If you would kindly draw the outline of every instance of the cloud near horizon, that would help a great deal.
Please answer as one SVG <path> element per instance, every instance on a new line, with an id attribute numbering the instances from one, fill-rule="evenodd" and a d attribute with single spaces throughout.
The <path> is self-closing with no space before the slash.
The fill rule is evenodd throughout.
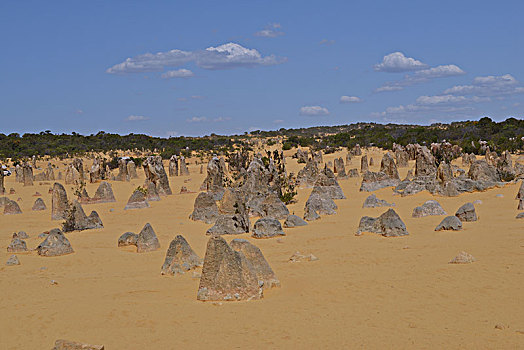
<path id="1" fill-rule="evenodd" d="M 131 115 L 126 118 L 126 121 L 142 121 L 149 120 L 150 118 L 145 116 L 139 115 Z"/>
<path id="2" fill-rule="evenodd" d="M 184 51 L 176 49 L 165 52 L 159 52 L 154 54 L 148 53 L 128 58 L 123 62 L 114 65 L 105 71 L 110 74 L 118 74 L 156 72 L 162 71 L 168 67 L 175 67 L 190 63 L 195 63 L 199 68 L 210 70 L 221 70 L 239 68 L 243 67 L 250 68 L 261 66 L 267 66 L 280 64 L 286 62 L 287 58 L 273 55 L 263 56 L 255 49 L 249 49 L 235 43 L 230 42 L 216 47 L 209 47 L 203 50 L 191 51 Z"/>
<path id="3" fill-rule="evenodd" d="M 307 116 L 322 116 L 329 115 L 330 113 L 328 109 L 324 107 L 320 106 L 304 106 L 300 108 L 300 115 Z"/>
<path id="4" fill-rule="evenodd" d="M 375 71 L 395 73 L 400 72 L 404 72 L 415 71 L 424 69 L 428 67 L 428 65 L 420 61 L 413 58 L 407 57 L 401 52 L 394 52 L 383 57 L 382 63 L 374 65 L 374 69 Z"/>
<path id="5" fill-rule="evenodd" d="M 194 74 L 191 70 L 185 69 L 177 69 L 179 70 L 174 70 L 168 71 L 162 74 L 161 78 L 165 79 L 176 78 L 189 78 L 194 76 Z"/>
<path id="6" fill-rule="evenodd" d="M 387 82 L 383 85 L 375 90 L 375 92 L 397 91 L 405 89 L 404 87 L 422 83 L 427 82 L 433 79 L 449 77 L 458 76 L 466 74 L 467 73 L 457 66 L 452 64 L 453 65 L 442 65 L 421 70 L 417 71 L 412 74 L 406 74 L 402 80 L 393 82 Z"/>

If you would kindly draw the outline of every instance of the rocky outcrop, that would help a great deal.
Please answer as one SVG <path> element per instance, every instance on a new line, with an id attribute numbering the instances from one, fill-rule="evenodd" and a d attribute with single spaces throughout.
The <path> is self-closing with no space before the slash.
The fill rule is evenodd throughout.
<path id="1" fill-rule="evenodd" d="M 150 206 L 147 200 L 145 191 L 143 191 L 139 189 L 138 189 L 133 192 L 128 201 L 124 209 L 125 210 L 134 209 L 138 209 L 150 207 Z"/>
<path id="2" fill-rule="evenodd" d="M 149 252 L 157 250 L 160 248 L 160 244 L 156 235 L 151 225 L 147 223 L 138 235 L 136 244 L 138 253 Z"/>
<path id="3" fill-rule="evenodd" d="M 118 239 L 118 247 L 128 246 L 132 245 L 136 246 L 137 245 L 138 235 L 132 232 L 125 232 L 125 233 L 121 235 Z"/>
<path id="4" fill-rule="evenodd" d="M 177 155 L 173 155 L 170 157 L 168 169 L 169 171 L 169 176 L 172 177 L 178 176 L 179 174 L 178 156 Z"/>
<path id="5" fill-rule="evenodd" d="M 252 238 L 270 238 L 280 236 L 284 236 L 285 234 L 282 229 L 282 227 L 279 221 L 273 218 L 268 217 L 264 217 L 256 221 L 253 228 Z"/>
<path id="6" fill-rule="evenodd" d="M 102 203 L 115 202 L 116 200 L 114 196 L 111 184 L 105 181 L 102 181 L 98 187 L 93 198 L 90 201 L 90 203 Z"/>
<path id="7" fill-rule="evenodd" d="M 362 207 L 365 208 L 387 207 L 395 206 L 395 204 L 391 203 L 386 202 L 388 201 L 382 200 L 377 198 L 375 194 L 371 194 L 373 195 L 368 196 L 364 202 Z"/>
<path id="8" fill-rule="evenodd" d="M 82 230 L 94 229 L 103 228 L 103 224 L 97 212 L 93 210 L 90 215 L 86 216 L 81 204 L 77 201 L 74 201 L 71 207 L 68 209 L 63 227 L 64 232 L 68 232 L 77 230 L 81 231 Z"/>
<path id="9" fill-rule="evenodd" d="M 325 166 L 323 171 L 320 172 L 314 185 L 313 192 L 319 192 L 326 193 L 333 199 L 344 199 L 346 198 L 338 182 L 335 177 L 334 173 L 326 166 Z"/>
<path id="10" fill-rule="evenodd" d="M 324 191 L 320 187 L 316 190 L 314 189 L 311 193 L 305 205 L 305 215 L 304 219 L 308 221 L 316 220 L 318 214 L 325 215 L 331 215 L 336 214 L 337 206 L 328 192 Z"/>
<path id="11" fill-rule="evenodd" d="M 46 210 L 47 208 L 42 198 L 37 198 L 34 203 L 32 207 L 32 211 L 39 211 Z"/>
<path id="12" fill-rule="evenodd" d="M 280 287 L 280 282 L 273 271 L 259 248 L 252 244 L 248 241 L 244 239 L 235 239 L 231 241 L 230 245 L 232 249 L 243 254 L 248 261 L 252 266 L 259 282 L 262 281 L 263 283 L 263 288 L 266 289 L 276 287 Z"/>
<path id="13" fill-rule="evenodd" d="M 122 158 L 118 160 L 118 171 L 119 171 L 116 177 L 116 181 L 130 181 L 130 177 L 127 170 L 128 170 L 127 165 L 127 159 Z"/>
<path id="14" fill-rule="evenodd" d="M 33 173 L 33 169 L 30 164 L 24 163 L 22 167 L 23 175 L 23 180 L 24 186 L 33 186 L 33 179 L 34 181 Z"/>
<path id="15" fill-rule="evenodd" d="M 202 192 L 198 194 L 195 200 L 194 209 L 192 213 L 189 218 L 195 221 L 199 220 L 204 222 L 208 224 L 214 223 L 219 215 L 218 208 L 213 195 L 208 192 Z"/>
<path id="16" fill-rule="evenodd" d="M 476 259 L 470 254 L 466 252 L 462 251 L 454 258 L 450 261 L 448 262 L 451 264 L 466 264 L 471 263 L 476 261 Z"/>
<path id="17" fill-rule="evenodd" d="M 362 217 L 360 221 L 358 230 L 356 235 L 360 235 L 364 232 L 371 232 L 379 234 L 386 237 L 394 237 L 408 235 L 408 233 L 405 225 L 401 219 L 398 215 L 393 209 L 390 209 L 384 213 L 377 218 L 366 216 Z"/>
<path id="18" fill-rule="evenodd" d="M 20 265 L 20 262 L 17 256 L 15 255 L 11 255 L 6 262 L 6 265 L 9 266 L 13 266 Z"/>
<path id="19" fill-rule="evenodd" d="M 69 203 L 67 197 L 67 193 L 64 187 L 59 183 L 54 183 L 53 187 L 52 198 L 52 207 L 51 220 L 61 220 L 66 218 L 66 213 L 69 207 Z"/>
<path id="20" fill-rule="evenodd" d="M 8 247 L 7 248 L 7 252 L 14 253 L 28 252 L 27 246 L 25 241 L 22 239 L 15 233 Z"/>
<path id="21" fill-rule="evenodd" d="M 250 203 L 254 206 L 250 208 L 250 215 L 255 216 L 268 217 L 266 216 L 272 217 L 276 219 L 285 219 L 289 215 L 289 211 L 285 204 L 281 200 L 278 195 L 274 192 L 269 192 L 265 197 L 261 203 L 254 201 Z"/>
<path id="22" fill-rule="evenodd" d="M 17 202 L 6 198 L 4 202 L 4 209 L 3 214 L 5 215 L 9 215 L 22 214 L 22 212 Z"/>
<path id="23" fill-rule="evenodd" d="M 50 231 L 50 232 L 42 243 L 40 243 L 36 249 L 38 255 L 48 257 L 59 256 L 73 253 L 74 251 L 69 241 L 62 232 L 58 229 L 54 229 Z"/>
<path id="24" fill-rule="evenodd" d="M 368 163 L 368 159 L 367 155 L 363 155 L 361 158 L 361 173 L 364 173 L 368 171 L 369 169 Z"/>
<path id="25" fill-rule="evenodd" d="M 422 176 L 434 176 L 436 173 L 437 165 L 435 159 L 431 153 L 431 151 L 425 146 L 418 146 L 416 150 L 415 177 Z"/>
<path id="26" fill-rule="evenodd" d="M 477 217 L 475 209 L 473 203 L 466 203 L 458 209 L 455 215 L 457 217 L 463 222 L 477 221 Z"/>
<path id="27" fill-rule="evenodd" d="M 187 166 L 186 161 L 184 156 L 180 156 L 180 161 L 179 159 L 180 167 L 180 176 L 188 176 L 189 174 L 189 170 Z"/>
<path id="28" fill-rule="evenodd" d="M 202 266 L 203 262 L 196 254 L 182 235 L 177 235 L 175 239 L 171 241 L 163 264 L 161 270 L 161 275 L 171 275 L 182 274 L 194 268 Z"/>
<path id="29" fill-rule="evenodd" d="M 307 222 L 303 220 L 303 219 L 296 215 L 289 215 L 286 219 L 283 225 L 286 228 L 290 228 L 307 225 Z"/>
<path id="30" fill-rule="evenodd" d="M 241 252 L 237 252 L 230 247 L 224 239 L 218 236 L 213 236 L 208 241 L 201 278 L 197 295 L 197 300 L 206 301 L 230 301 L 260 299 L 264 293 L 258 280 L 257 275 L 252 265 Z"/>
<path id="31" fill-rule="evenodd" d="M 169 181 L 162 162 L 162 158 L 159 156 L 150 156 L 144 161 L 143 166 L 146 177 L 146 179 L 155 184 L 155 185 L 160 195 L 171 195 L 172 193 L 169 183 Z"/>
<path id="32" fill-rule="evenodd" d="M 225 167 L 225 163 L 220 161 L 219 157 L 214 157 L 207 163 L 207 174 L 206 178 L 200 188 L 203 191 L 210 192 L 216 200 L 220 200 L 222 197 L 226 186 L 230 180 L 227 174 L 227 170 Z"/>
<path id="33" fill-rule="evenodd" d="M 447 216 L 447 217 L 443 219 L 435 229 L 435 231 L 448 230 L 452 230 L 457 231 L 462 229 L 462 223 L 458 217 L 454 216 Z"/>
<path id="34" fill-rule="evenodd" d="M 310 187 L 314 186 L 320 172 L 318 166 L 316 162 L 312 160 L 308 160 L 304 168 L 299 171 L 297 177 L 297 185 L 304 187 Z"/>
<path id="35" fill-rule="evenodd" d="M 127 167 L 127 173 L 130 179 L 138 179 L 138 173 L 137 175 L 136 165 L 133 160 L 129 160 L 126 165 Z"/>
<path id="36" fill-rule="evenodd" d="M 430 200 L 425 202 L 422 206 L 415 207 L 412 213 L 412 217 L 417 218 L 428 216 L 433 216 L 444 215 L 448 214 L 445 211 L 437 201 L 433 200 Z"/>

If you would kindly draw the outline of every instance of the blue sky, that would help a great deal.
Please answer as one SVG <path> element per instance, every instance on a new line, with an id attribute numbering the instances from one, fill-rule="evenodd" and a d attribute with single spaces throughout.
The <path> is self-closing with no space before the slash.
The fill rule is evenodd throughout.
<path id="1" fill-rule="evenodd" d="M 487 115 L 498 121 L 510 115 L 521 119 L 524 114 L 524 3 L 520 1 L 324 1 L 313 4 L 303 1 L 231 1 L 227 2 L 181 1 L 6 1 L 0 2 L 0 65 L 0 133 L 40 131 L 94 133 L 100 130 L 121 133 L 144 133 L 162 137 L 183 135 L 230 134 L 252 130 L 343 124 L 364 121 L 426 124 L 478 118 Z"/>

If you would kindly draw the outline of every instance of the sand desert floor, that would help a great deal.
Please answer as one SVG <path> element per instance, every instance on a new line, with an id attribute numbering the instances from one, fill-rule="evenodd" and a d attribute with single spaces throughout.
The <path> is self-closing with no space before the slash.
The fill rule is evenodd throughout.
<path id="1" fill-rule="evenodd" d="M 43 240 L 37 234 L 61 225 L 60 221 L 51 221 L 51 195 L 47 192 L 52 183 L 25 187 L 11 176 L 6 179 L 6 189 L 14 188 L 16 193 L 7 197 L 19 201 L 23 215 L 0 215 L 0 349 L 51 349 L 56 339 L 68 339 L 94 344 L 104 344 L 107 349 L 191 349 L 206 348 L 229 349 L 315 348 L 416 349 L 524 349 L 524 220 L 516 220 L 518 184 L 450 198 L 433 196 L 426 192 L 407 197 L 394 196 L 391 187 L 374 192 L 380 198 L 396 204 L 395 209 L 407 226 L 410 236 L 387 238 L 369 233 L 355 236 L 360 218 L 365 215 L 378 216 L 388 208 L 362 209 L 362 202 L 371 193 L 359 192 L 360 177 L 339 181 L 347 199 L 335 201 L 339 207 L 336 215 L 326 216 L 303 227 L 284 229 L 286 236 L 281 239 L 254 240 L 247 234 L 225 238 L 246 238 L 260 248 L 281 282 L 281 287 L 264 291 L 264 299 L 255 301 L 214 303 L 196 301 L 199 280 L 191 271 L 183 275 L 161 276 L 160 271 L 170 240 L 181 233 L 200 257 L 204 257 L 209 225 L 188 219 L 204 176 L 191 158 L 190 176 L 169 178 L 173 193 L 145 209 L 123 211 L 124 207 L 133 190 L 144 183 L 144 172 L 139 168 L 139 179 L 128 182 L 111 181 L 117 202 L 82 205 L 87 214 L 96 209 L 104 224 L 105 228 L 66 234 L 76 253 L 59 257 L 40 257 L 35 253 L 17 254 L 22 265 L 6 267 L 5 262 L 11 254 L 6 251 L 13 232 L 26 231 L 28 248 L 33 249 Z M 433 231 L 444 216 L 411 218 L 412 209 L 430 199 L 437 199 L 450 216 L 465 202 L 482 201 L 476 208 L 479 221 L 465 223 L 462 231 Z M 138 233 L 148 221 L 153 227 L 163 247 L 158 251 L 140 254 L 133 247 L 117 248 L 117 238 L 126 231 Z M 289 206 L 290 212 L 302 216 L 304 205 L 311 189 L 299 189 L 298 202 Z M 472 254 L 478 261 L 465 265 L 448 264 L 461 250 Z M 291 263 L 288 258 L 297 251 L 315 254 L 319 261 Z M 36 190 L 41 193 L 48 209 L 40 212 L 31 211 Z M 288 157 L 288 171 L 297 172 L 303 165 Z M 380 150 L 370 152 L 376 163 L 370 170 L 378 171 L 381 157 Z M 354 157 L 348 168 L 360 168 L 360 157 Z M 338 153 L 325 156 L 325 162 L 346 154 Z M 178 194 L 182 185 L 196 193 Z M 91 197 L 99 184 L 87 184 Z M 69 198 L 73 196 L 72 185 L 65 185 Z M 400 168 L 400 174 L 403 179 L 408 169 Z"/>

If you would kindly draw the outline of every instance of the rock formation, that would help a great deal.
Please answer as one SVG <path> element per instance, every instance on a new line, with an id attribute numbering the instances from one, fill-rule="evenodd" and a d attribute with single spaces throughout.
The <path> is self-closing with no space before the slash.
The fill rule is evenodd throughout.
<path id="1" fill-rule="evenodd" d="M 213 195 L 208 192 L 202 192 L 198 194 L 195 200 L 194 207 L 193 211 L 189 218 L 196 221 L 200 220 L 208 224 L 214 223 L 219 215 L 218 208 Z"/>
<path id="2" fill-rule="evenodd" d="M 160 195 L 171 195 L 172 193 L 169 183 L 169 181 L 162 162 L 162 158 L 159 156 L 150 156 L 144 161 L 143 165 L 144 171 L 147 179 L 155 184 L 155 185 Z"/>
<path id="3" fill-rule="evenodd" d="M 36 249 L 38 255 L 47 257 L 58 256 L 69 254 L 74 252 L 69 241 L 62 232 L 58 229 L 54 229 L 50 231 L 50 232 L 42 243 L 40 243 Z"/>
<path id="4" fill-rule="evenodd" d="M 290 228 L 307 225 L 307 222 L 303 220 L 303 219 L 296 215 L 289 215 L 286 219 L 283 225 L 286 228 Z"/>
<path id="5" fill-rule="evenodd" d="M 105 181 L 102 181 L 98 187 L 93 198 L 89 201 L 92 203 L 102 203 L 115 202 L 116 200 L 114 196 L 111 184 Z"/>
<path id="6" fill-rule="evenodd" d="M 178 161 L 178 157 L 179 156 L 173 155 L 170 157 L 168 169 L 170 178 L 171 177 L 174 177 L 179 175 L 179 168 Z"/>
<path id="7" fill-rule="evenodd" d="M 136 189 L 132 194 L 129 199 L 124 209 L 124 210 L 133 209 L 138 209 L 150 207 L 150 206 L 147 200 L 145 191 L 138 189 Z"/>
<path id="8" fill-rule="evenodd" d="M 448 214 L 445 211 L 437 201 L 433 200 L 430 200 L 425 202 L 422 206 L 415 207 L 412 213 L 412 217 L 417 218 L 428 216 L 433 216 L 444 215 Z"/>
<path id="9" fill-rule="evenodd" d="M 261 218 L 255 222 L 253 229 L 252 238 L 270 238 L 278 236 L 284 236 L 285 234 L 282 229 L 282 227 L 279 221 L 273 218 L 269 217 Z"/>
<path id="10" fill-rule="evenodd" d="M 64 232 L 68 232 L 78 230 L 83 230 L 103 228 L 103 224 L 97 212 L 93 210 L 90 215 L 86 216 L 81 204 L 77 201 L 74 201 L 72 205 L 68 209 L 63 227 Z"/>
<path id="11" fill-rule="evenodd" d="M 386 206 L 388 207 L 395 206 L 395 204 L 389 203 L 387 201 L 383 200 L 377 198 L 375 194 L 371 194 L 373 195 L 368 196 L 364 202 L 362 207 L 365 208 L 385 207 Z"/>
<path id="12" fill-rule="evenodd" d="M 259 248 L 252 244 L 248 241 L 244 239 L 233 239 L 230 244 L 231 248 L 236 251 L 242 253 L 248 261 L 252 265 L 255 272 L 258 280 L 263 282 L 263 288 L 266 289 L 276 287 L 280 287 L 280 282 L 273 271 Z"/>
<path id="13" fill-rule="evenodd" d="M 22 214 L 22 212 L 17 202 L 6 198 L 4 202 L 4 210 L 3 214 L 5 215 L 9 215 Z"/>
<path id="14" fill-rule="evenodd" d="M 474 205 L 473 204 L 468 202 L 459 208 L 455 214 L 459 219 L 463 222 L 477 221 L 477 217 Z"/>
<path id="15" fill-rule="evenodd" d="M 434 231 L 448 230 L 452 230 L 456 231 L 462 229 L 462 223 L 458 217 L 454 216 L 447 216 L 447 217 L 443 219 L 439 225 L 438 224 Z"/>
<path id="16" fill-rule="evenodd" d="M 189 174 L 189 170 L 186 163 L 185 157 L 181 155 L 180 158 L 179 162 L 180 164 L 180 176 L 188 176 Z"/>
<path id="17" fill-rule="evenodd" d="M 162 275 L 171 275 L 180 274 L 203 265 L 203 261 L 196 254 L 182 235 L 177 235 L 176 238 L 172 240 L 167 251 L 165 260 L 160 271 Z"/>
<path id="18" fill-rule="evenodd" d="M 37 198 L 34 203 L 32 207 L 32 211 L 39 211 L 46 210 L 47 208 L 42 198 Z"/>
<path id="19" fill-rule="evenodd" d="M 52 211 L 51 216 L 52 220 L 60 220 L 65 219 L 66 215 L 66 211 L 68 210 L 69 204 L 67 197 L 67 193 L 64 187 L 59 183 L 54 183 L 53 187 L 52 198 Z"/>
<path id="20" fill-rule="evenodd" d="M 379 234 L 386 237 L 394 237 L 408 235 L 408 233 L 405 225 L 398 215 L 393 209 L 390 209 L 384 213 L 377 218 L 366 216 L 362 217 L 360 221 L 357 236 L 365 232 L 371 232 Z"/>
<path id="21" fill-rule="evenodd" d="M 470 254 L 463 251 L 462 251 L 454 258 L 448 263 L 453 264 L 466 264 L 471 263 L 476 261 L 476 259 Z"/>

